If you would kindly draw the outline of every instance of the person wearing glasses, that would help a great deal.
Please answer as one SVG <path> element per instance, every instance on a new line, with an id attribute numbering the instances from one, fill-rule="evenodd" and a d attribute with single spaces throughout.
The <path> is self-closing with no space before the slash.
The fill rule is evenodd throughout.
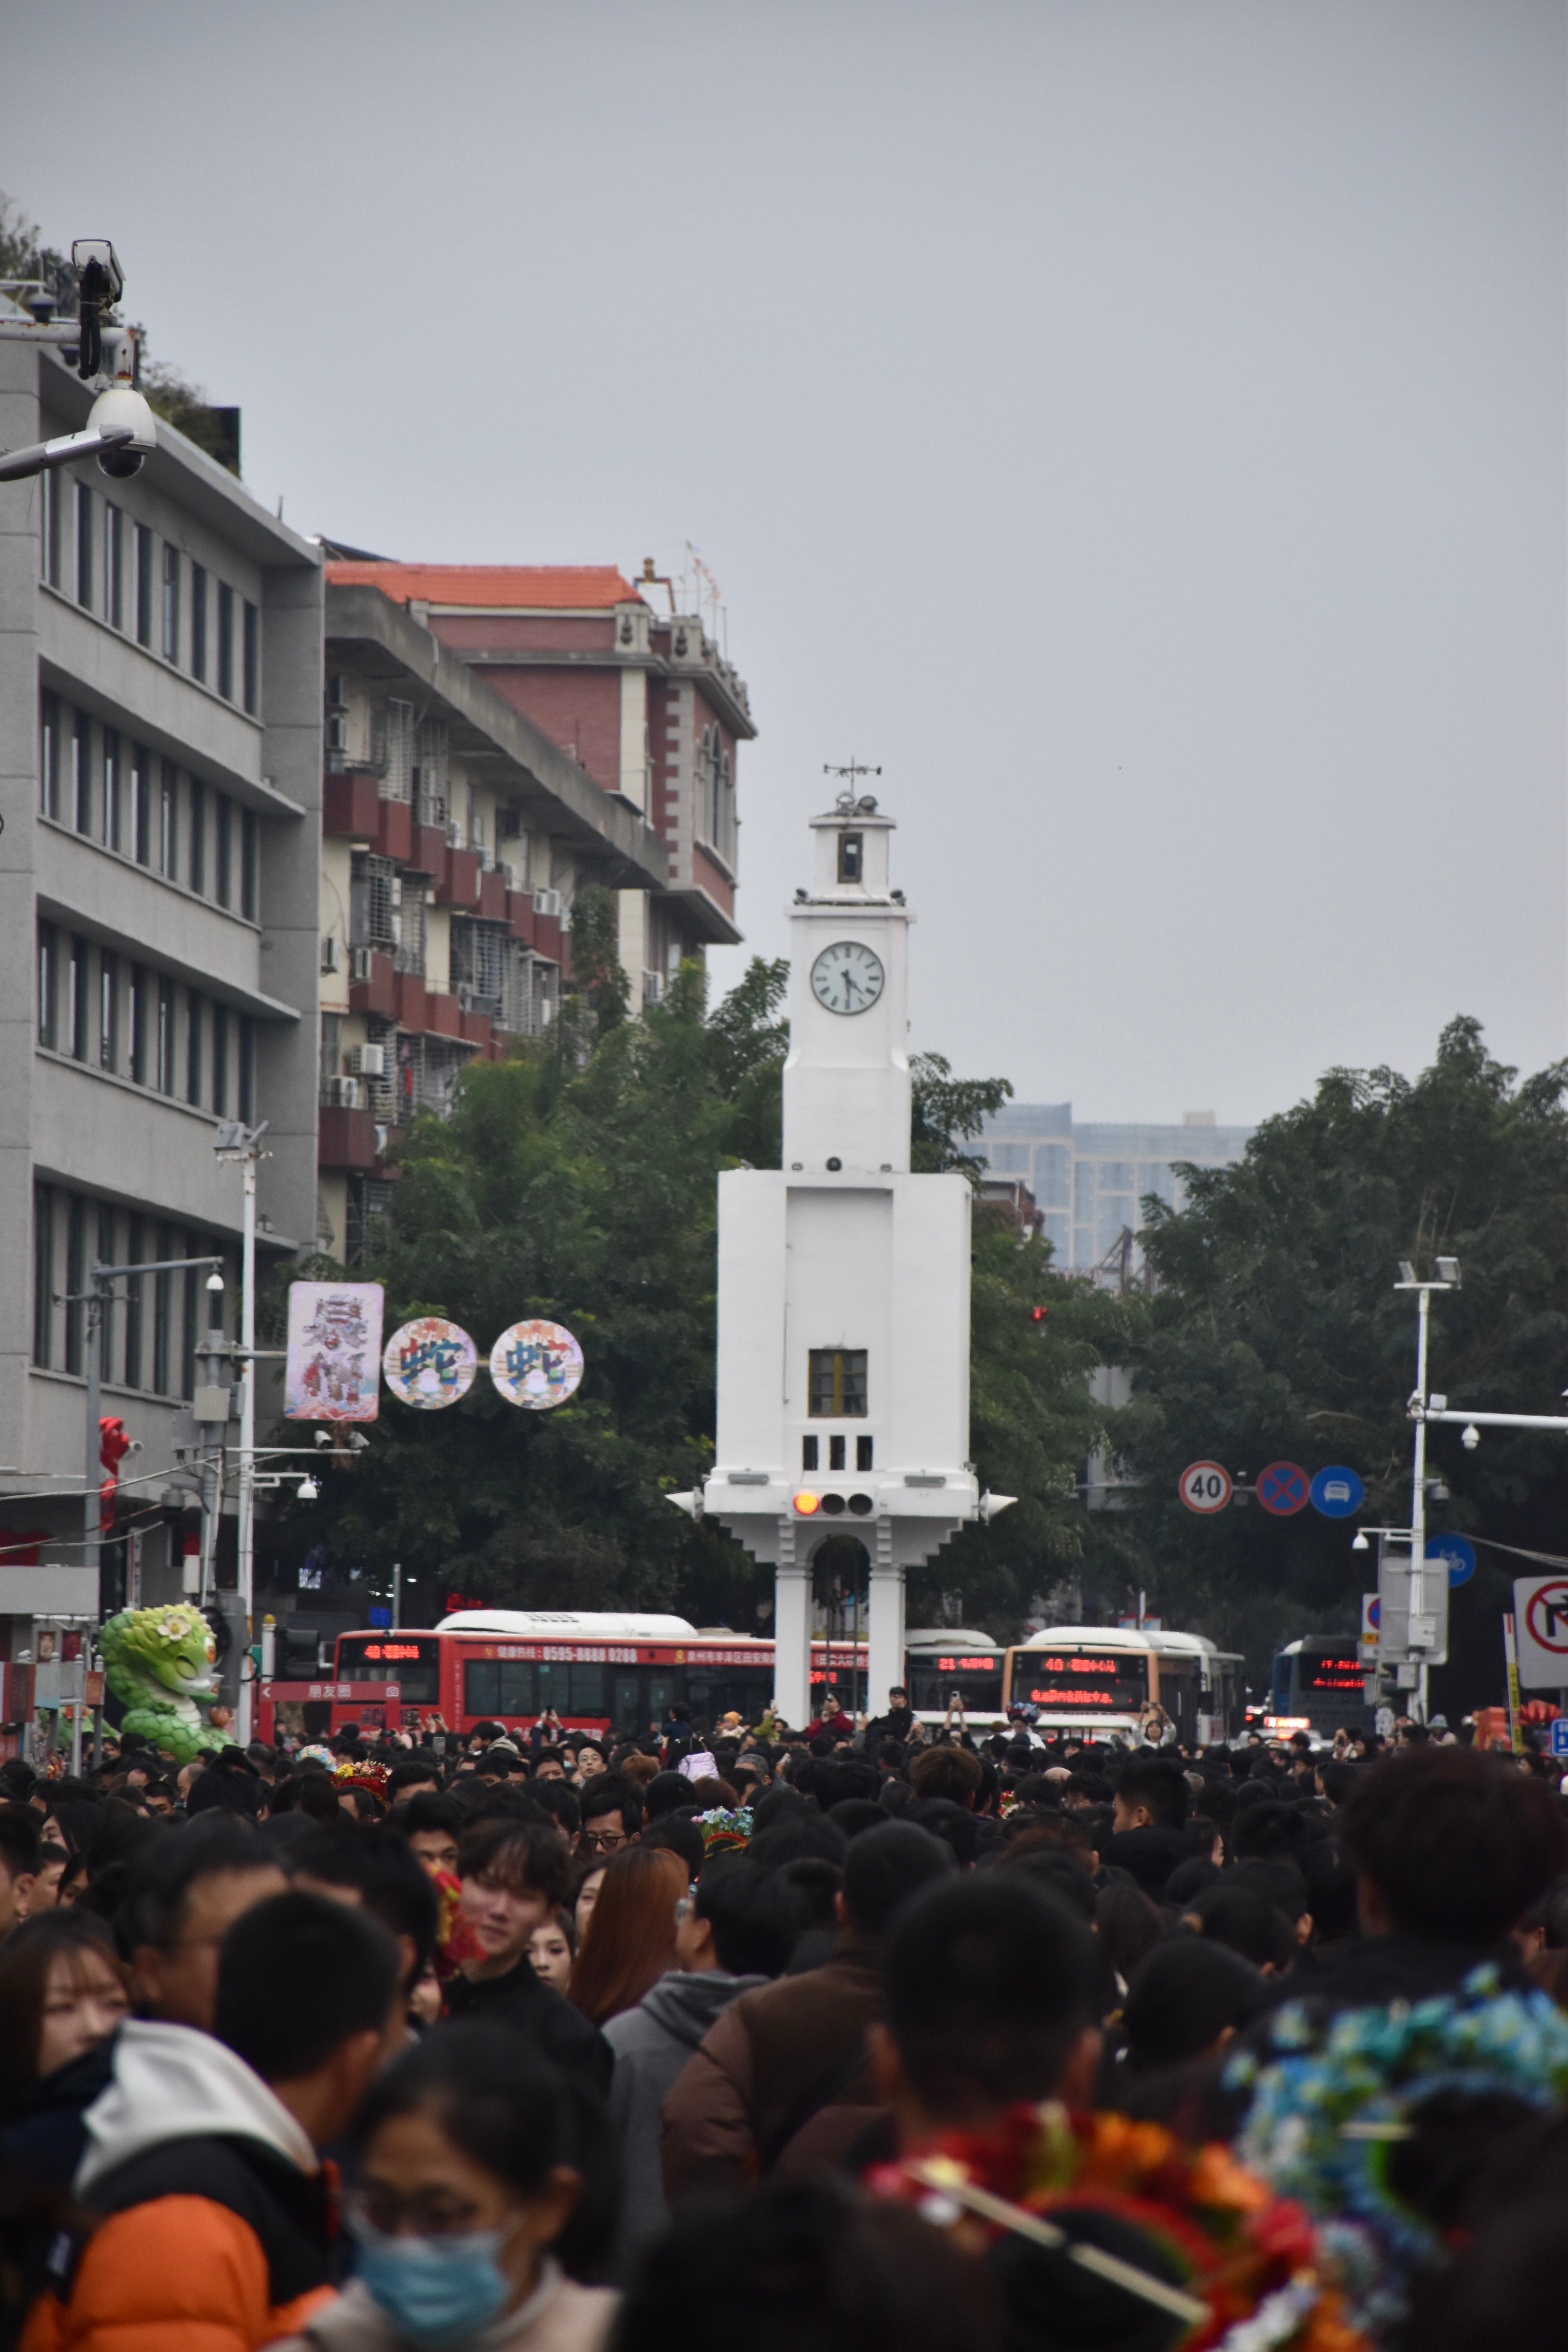
<path id="1" fill-rule="evenodd" d="M 605 1861 L 640 1841 L 644 1810 L 641 1793 L 632 1782 L 619 1776 L 606 1773 L 595 1776 L 580 1793 L 581 1817 L 580 1853 Z"/>

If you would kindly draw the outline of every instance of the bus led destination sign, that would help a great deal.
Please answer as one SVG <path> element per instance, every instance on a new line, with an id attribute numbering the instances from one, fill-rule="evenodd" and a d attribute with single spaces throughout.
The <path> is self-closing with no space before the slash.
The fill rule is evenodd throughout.
<path id="1" fill-rule="evenodd" d="M 1139 1655 L 1064 1652 L 1046 1654 L 1029 1658 L 1030 1684 L 1027 1696 L 1036 1704 L 1053 1707 L 1137 1714 L 1147 1697 L 1147 1662 Z"/>

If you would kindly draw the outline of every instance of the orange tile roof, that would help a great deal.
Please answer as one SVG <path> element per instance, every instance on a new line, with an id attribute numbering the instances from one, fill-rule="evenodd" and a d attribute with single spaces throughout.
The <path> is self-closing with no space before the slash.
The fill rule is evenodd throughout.
<path id="1" fill-rule="evenodd" d="M 424 601 L 435 604 L 541 610 L 606 610 L 621 603 L 639 601 L 638 591 L 613 565 L 560 566 L 427 564 L 384 562 L 331 561 L 324 566 L 329 582 L 348 585 L 364 584 L 377 587 L 395 602 Z"/>

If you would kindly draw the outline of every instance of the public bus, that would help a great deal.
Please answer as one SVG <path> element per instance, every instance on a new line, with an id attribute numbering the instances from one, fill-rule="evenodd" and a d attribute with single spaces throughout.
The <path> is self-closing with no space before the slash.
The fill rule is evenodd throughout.
<path id="1" fill-rule="evenodd" d="M 1305 1728 L 1331 1738 L 1337 1730 L 1371 1732 L 1376 1713 L 1365 1695 L 1370 1668 L 1363 1663 L 1357 1642 L 1352 1635 L 1300 1638 L 1276 1654 L 1273 1664 L 1271 1710 L 1266 1721 L 1268 1727 L 1284 1731 Z"/>
<path id="2" fill-rule="evenodd" d="M 483 1719 L 528 1727 L 549 1706 L 567 1728 L 645 1734 L 679 1700 L 710 1725 L 731 1709 L 755 1724 L 773 1697 L 774 1641 L 720 1628 L 697 1629 L 682 1618 L 660 1614 L 462 1610 L 428 1630 L 372 1628 L 338 1636 L 331 1676 L 258 1685 L 258 1737 L 269 1740 L 278 1730 L 319 1739 L 354 1723 L 372 1728 L 427 1728 L 437 1716 L 447 1729 L 465 1736 Z M 942 1722 L 953 1690 L 961 1692 L 971 1727 L 1002 1723 L 1004 1653 L 987 1638 L 963 1628 L 908 1633 L 904 1678 L 912 1706 L 927 1722 Z M 888 1694 L 868 1688 L 868 1643 L 862 1637 L 812 1642 L 810 1676 L 813 1715 L 830 1691 L 850 1714 L 882 1711 Z"/>
<path id="3" fill-rule="evenodd" d="M 1048 1735 L 1078 1729 L 1099 1740 L 1140 1732 L 1146 1706 L 1157 1703 L 1174 1722 L 1179 1740 L 1204 1746 L 1240 1732 L 1244 1715 L 1243 1660 L 1238 1654 L 1222 1653 L 1207 1637 L 1144 1626 L 1056 1626 L 1043 1629 L 1005 1653 L 1005 1704 L 1028 1709 L 1034 1727 Z"/>

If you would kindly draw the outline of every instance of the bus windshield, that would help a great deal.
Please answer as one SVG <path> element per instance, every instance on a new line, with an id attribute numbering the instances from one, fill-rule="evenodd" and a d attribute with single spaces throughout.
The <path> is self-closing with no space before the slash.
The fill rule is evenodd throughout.
<path id="1" fill-rule="evenodd" d="M 1148 1696 L 1148 1660 L 1142 1653 L 1063 1649 L 1059 1651 L 1020 1649 L 1014 1652 L 1012 1699 L 1035 1704 L 1050 1713 L 1067 1715 L 1114 1714 L 1138 1716 Z"/>
<path id="2" fill-rule="evenodd" d="M 403 1703 L 435 1706 L 439 1704 L 439 1638 L 433 1635 L 411 1635 L 391 1633 L 340 1636 L 337 1646 L 337 1672 L 342 1680 L 373 1682 L 395 1681 L 400 1685 Z"/>

